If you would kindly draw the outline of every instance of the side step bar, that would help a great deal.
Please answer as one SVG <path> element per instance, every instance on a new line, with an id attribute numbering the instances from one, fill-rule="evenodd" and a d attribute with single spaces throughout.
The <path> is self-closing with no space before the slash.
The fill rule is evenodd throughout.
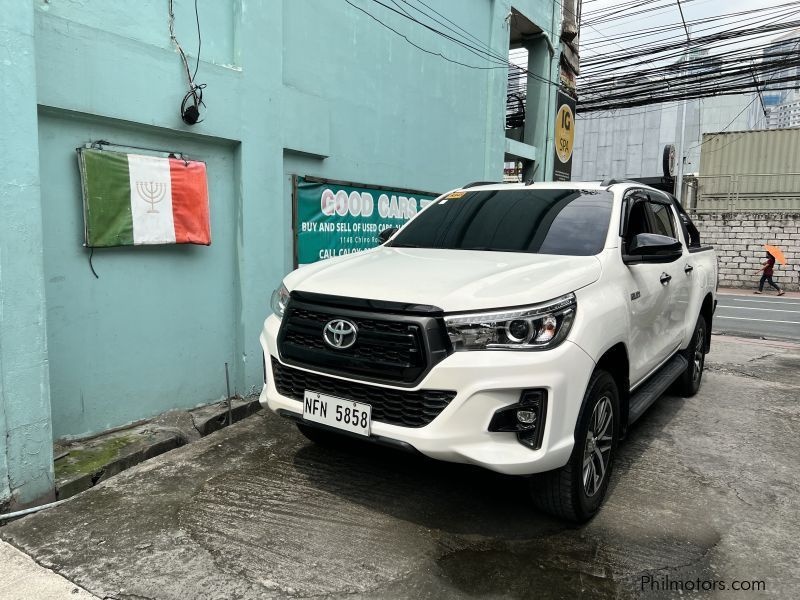
<path id="1" fill-rule="evenodd" d="M 676 354 L 634 392 L 630 398 L 628 423 L 631 424 L 641 417 L 648 408 L 665 393 L 670 386 L 688 367 L 688 361 L 682 354 Z"/>

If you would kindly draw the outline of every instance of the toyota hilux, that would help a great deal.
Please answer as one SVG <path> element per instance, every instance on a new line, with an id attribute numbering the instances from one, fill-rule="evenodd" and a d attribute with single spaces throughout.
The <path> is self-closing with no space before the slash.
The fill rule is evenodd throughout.
<path id="1" fill-rule="evenodd" d="M 564 519 L 583 523 L 596 513 L 605 497 L 617 447 L 629 427 L 665 392 L 691 397 L 700 388 L 716 302 L 717 262 L 713 248 L 702 245 L 698 231 L 680 204 L 669 194 L 634 182 L 612 180 L 587 183 L 473 184 L 442 195 L 400 228 L 383 231 L 380 245 L 370 250 L 319 262 L 291 272 L 275 290 L 261 336 L 265 359 L 265 383 L 259 400 L 273 411 L 295 421 L 302 434 L 319 443 L 346 436 L 417 452 L 435 459 L 472 464 L 505 474 L 528 476 L 535 507 Z"/>

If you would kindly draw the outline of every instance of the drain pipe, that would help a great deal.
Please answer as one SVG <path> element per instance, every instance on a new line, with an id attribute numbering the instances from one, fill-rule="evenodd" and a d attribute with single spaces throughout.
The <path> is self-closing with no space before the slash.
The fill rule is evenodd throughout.
<path id="1" fill-rule="evenodd" d="M 30 514 L 59 505 L 68 501 L 70 499 L 64 499 L 53 502 L 10 513 L 0 514 L 0 522 L 10 519 L 23 516 Z"/>

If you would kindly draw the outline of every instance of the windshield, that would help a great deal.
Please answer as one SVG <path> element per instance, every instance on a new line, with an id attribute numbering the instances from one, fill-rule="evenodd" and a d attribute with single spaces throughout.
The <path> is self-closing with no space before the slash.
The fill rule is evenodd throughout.
<path id="1" fill-rule="evenodd" d="M 586 256 L 598 254 L 604 248 L 614 196 L 609 192 L 597 190 L 551 189 L 520 189 L 467 192 L 456 192 L 431 205 L 405 226 L 389 244 L 393 247 L 405 247 L 492 251 Z"/>

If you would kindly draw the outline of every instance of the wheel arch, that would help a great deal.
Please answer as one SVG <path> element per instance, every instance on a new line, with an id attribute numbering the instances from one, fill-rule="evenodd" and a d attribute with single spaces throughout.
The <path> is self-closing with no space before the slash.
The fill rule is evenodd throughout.
<path id="1" fill-rule="evenodd" d="M 620 342 L 607 349 L 596 363 L 596 368 L 601 369 L 609 373 L 615 381 L 618 389 L 620 408 L 620 431 L 622 435 L 627 427 L 630 392 L 630 366 L 627 348 L 623 342 Z"/>

